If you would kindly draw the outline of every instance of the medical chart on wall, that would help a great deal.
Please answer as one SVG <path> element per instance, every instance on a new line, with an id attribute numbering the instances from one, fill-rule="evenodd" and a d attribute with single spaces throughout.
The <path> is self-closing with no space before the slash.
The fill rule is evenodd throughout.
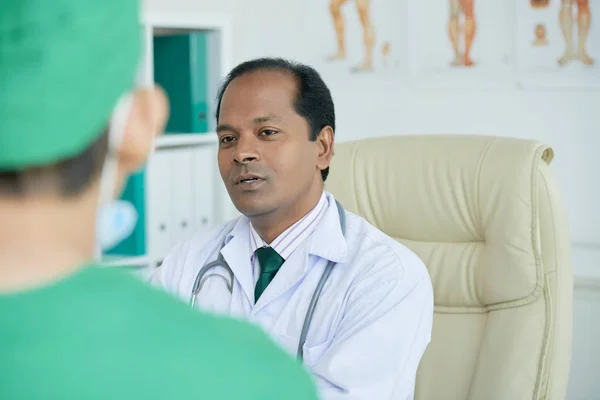
<path id="1" fill-rule="evenodd" d="M 305 26 L 303 34 L 306 43 L 310 49 L 310 53 L 304 61 L 313 66 L 326 77 L 356 81 L 373 79 L 377 80 L 402 79 L 402 68 L 406 63 L 405 44 L 405 5 L 403 1 L 391 0 L 305 0 L 304 16 Z"/>
<path id="2" fill-rule="evenodd" d="M 600 15 L 600 2 L 596 0 L 515 0 L 517 13 L 516 36 L 518 79 L 521 86 L 525 88 L 545 87 L 550 88 L 581 88 L 600 87 L 600 24 L 596 22 Z"/>
<path id="3" fill-rule="evenodd" d="M 478 87 L 508 85 L 514 85 L 514 5 L 506 1 L 470 0 L 408 0 L 408 58 L 410 82 L 417 86 L 438 87 Z"/>

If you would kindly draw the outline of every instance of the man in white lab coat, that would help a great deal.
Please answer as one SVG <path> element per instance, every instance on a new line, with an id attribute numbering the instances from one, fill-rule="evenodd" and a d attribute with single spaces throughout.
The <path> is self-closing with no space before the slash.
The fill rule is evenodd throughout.
<path id="1" fill-rule="evenodd" d="M 200 268 L 222 256 L 219 265 L 205 274 L 195 300 L 195 308 L 238 316 L 261 326 L 285 349 L 296 356 L 309 303 L 328 264 L 335 264 L 321 292 L 302 350 L 303 363 L 312 371 L 324 399 L 409 399 L 413 398 L 417 367 L 431 336 L 433 313 L 433 292 L 430 278 L 422 261 L 411 251 L 354 214 L 345 211 L 345 236 L 335 199 L 323 189 L 333 151 L 335 122 L 334 107 L 330 92 L 318 73 L 310 67 L 278 59 L 258 59 L 241 64 L 231 72 L 220 91 L 217 116 L 219 144 L 218 162 L 221 175 L 233 203 L 243 216 L 175 247 L 151 277 L 153 283 L 190 302 Z M 225 261 L 231 270 L 233 281 L 224 265 Z"/>

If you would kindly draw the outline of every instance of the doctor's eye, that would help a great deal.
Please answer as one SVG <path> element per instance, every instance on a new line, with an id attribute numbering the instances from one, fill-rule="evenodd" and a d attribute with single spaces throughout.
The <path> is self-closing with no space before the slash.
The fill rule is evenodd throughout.
<path id="1" fill-rule="evenodd" d="M 220 143 L 225 144 L 229 143 L 235 139 L 233 136 L 229 135 L 228 135 L 220 138 L 219 141 Z"/>
<path id="2" fill-rule="evenodd" d="M 263 136 L 272 136 L 279 132 L 278 131 L 270 129 L 266 129 L 262 131 L 261 131 L 260 135 Z"/>

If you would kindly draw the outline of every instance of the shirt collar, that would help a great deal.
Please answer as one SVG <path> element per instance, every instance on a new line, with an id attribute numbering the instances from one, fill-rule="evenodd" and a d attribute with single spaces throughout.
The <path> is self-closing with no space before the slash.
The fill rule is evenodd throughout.
<path id="1" fill-rule="evenodd" d="M 324 191 L 316 206 L 303 217 L 287 229 L 276 238 L 273 241 L 270 245 L 284 260 L 288 259 L 295 249 L 311 235 L 323 217 L 329 205 L 329 200 Z M 250 222 L 250 256 L 252 256 L 257 249 L 268 245 L 255 230 Z"/>

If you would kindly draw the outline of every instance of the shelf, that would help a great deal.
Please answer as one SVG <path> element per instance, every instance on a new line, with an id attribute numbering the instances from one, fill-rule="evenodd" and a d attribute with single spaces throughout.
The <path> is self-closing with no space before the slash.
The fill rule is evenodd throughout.
<path id="1" fill-rule="evenodd" d="M 166 12 L 162 11 L 145 11 L 142 18 L 144 24 L 151 27 L 170 28 L 192 30 L 231 30 L 231 21 L 230 17 L 218 14 L 181 12 Z"/>
<path id="2" fill-rule="evenodd" d="M 157 138 L 155 142 L 155 147 L 158 149 L 163 148 L 178 147 L 191 146 L 208 145 L 217 144 L 217 135 L 213 131 L 208 133 L 198 134 L 164 134 Z"/>
<path id="3" fill-rule="evenodd" d="M 135 257 L 133 256 L 129 257 L 125 256 L 122 257 L 118 256 L 104 256 L 100 264 L 103 267 L 143 267 L 147 266 L 151 264 L 150 257 L 146 256 L 139 256 Z"/>

